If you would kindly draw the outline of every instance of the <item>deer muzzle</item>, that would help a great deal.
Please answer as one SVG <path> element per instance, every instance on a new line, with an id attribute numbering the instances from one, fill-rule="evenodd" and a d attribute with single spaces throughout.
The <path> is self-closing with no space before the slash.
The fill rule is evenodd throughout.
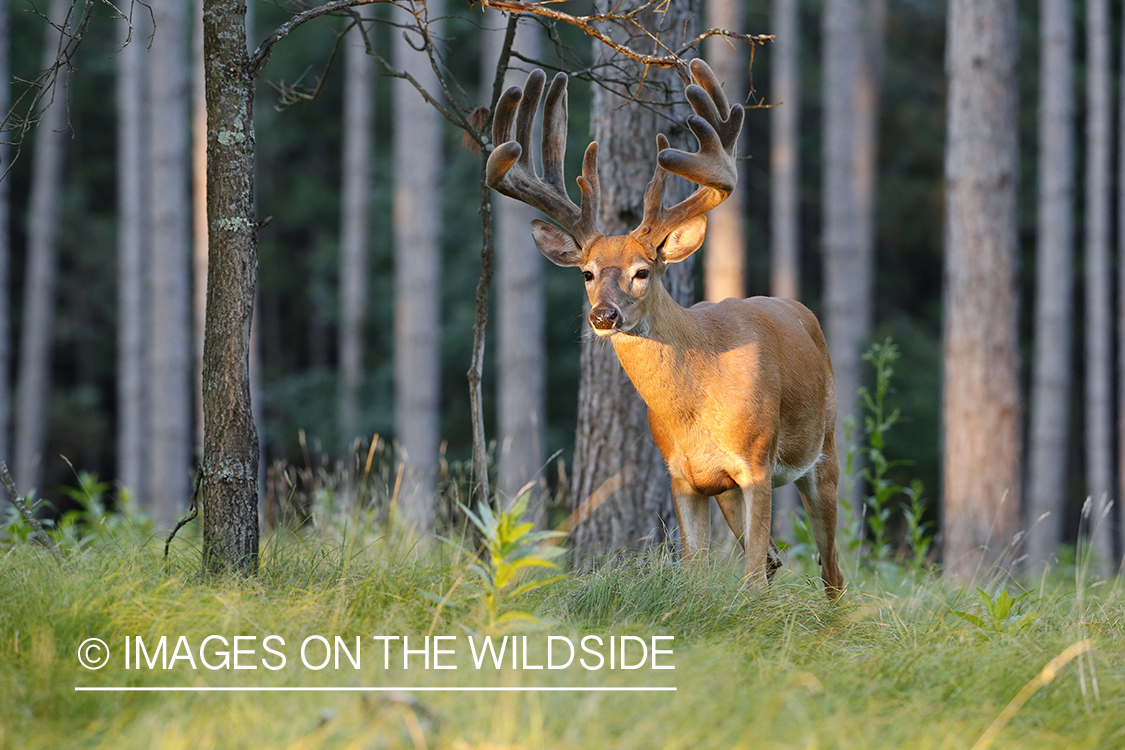
<path id="1" fill-rule="evenodd" d="M 618 328 L 621 322 L 621 314 L 616 306 L 608 305 L 600 305 L 592 309 L 588 316 L 588 320 L 592 328 L 600 335 L 604 335 L 612 332 Z"/>

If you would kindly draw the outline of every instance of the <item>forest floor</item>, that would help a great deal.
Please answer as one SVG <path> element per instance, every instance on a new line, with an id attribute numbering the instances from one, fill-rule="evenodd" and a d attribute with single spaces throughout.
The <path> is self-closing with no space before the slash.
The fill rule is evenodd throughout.
<path id="1" fill-rule="evenodd" d="M 839 605 L 828 604 L 811 560 L 791 558 L 765 594 L 742 590 L 734 561 L 685 568 L 660 552 L 569 576 L 499 604 L 542 620 L 502 635 L 488 628 L 480 584 L 459 554 L 438 542 L 425 549 L 394 535 L 351 531 L 332 542 L 323 535 L 275 534 L 264 543 L 259 575 L 251 580 L 208 582 L 199 577 L 199 539 L 179 539 L 165 565 L 162 539 L 121 535 L 69 553 L 62 569 L 42 550 L 24 543 L 0 547 L 0 748 L 452 748 L 692 748 L 1125 748 L 1125 588 L 1120 581 L 1094 582 L 1072 570 L 1039 580 L 1005 612 L 1006 601 L 1026 592 L 1016 580 L 995 574 L 977 589 L 951 586 L 930 572 L 846 560 L 847 591 Z M 507 648 L 499 669 L 483 651 L 488 633 Z M 80 658 L 105 664 L 97 670 L 83 667 Z"/>

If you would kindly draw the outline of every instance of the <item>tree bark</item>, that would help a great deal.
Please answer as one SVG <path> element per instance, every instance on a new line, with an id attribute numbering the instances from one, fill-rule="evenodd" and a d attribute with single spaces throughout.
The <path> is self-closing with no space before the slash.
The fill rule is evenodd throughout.
<path id="1" fill-rule="evenodd" d="M 571 533 L 570 545 L 576 563 L 588 564 L 593 557 L 665 541 L 676 526 L 667 469 L 647 426 L 647 409 L 620 366 L 612 347 L 587 335 L 582 345 L 573 487 L 577 526 Z M 659 129 L 671 130 L 687 113 L 665 101 L 656 111 L 632 102 L 634 89 L 594 85 L 591 112 L 591 137 L 600 143 L 601 229 L 607 234 L 625 234 L 641 222 L 644 192 L 655 166 L 655 137 Z M 673 49 L 681 33 L 688 34 L 699 7 L 696 2 L 673 3 L 659 19 L 643 16 Z M 690 261 L 671 266 L 663 278 L 678 303 L 690 305 L 692 294 L 692 270 Z M 667 93 L 679 100 L 683 86 L 676 72 L 649 69 L 644 94 L 655 99 Z M 595 67 L 613 60 L 627 71 L 626 79 L 640 81 L 643 69 L 620 59 L 605 44 L 594 42 Z M 595 4 L 597 12 L 605 11 L 610 3 L 602 0 Z"/>
<path id="2" fill-rule="evenodd" d="M 822 18 L 823 161 L 822 210 L 822 241 L 824 284 L 822 321 L 832 360 L 838 396 L 837 444 L 842 452 L 847 450 L 849 444 L 844 438 L 844 425 L 848 418 L 858 419 L 856 390 L 859 383 L 861 363 L 859 350 L 869 323 L 870 278 L 866 271 L 870 264 L 863 254 L 866 247 L 859 235 L 858 200 L 852 184 L 856 160 L 854 151 L 855 131 L 854 83 L 858 75 L 858 0 L 826 0 Z M 858 475 L 844 476 L 842 471 L 840 491 L 852 505 L 853 512 L 859 511 Z"/>
<path id="3" fill-rule="evenodd" d="M 187 506 L 191 491 L 192 395 L 192 353 L 190 286 L 191 261 L 190 238 L 189 61 L 188 42 L 190 35 L 188 7 L 182 0 L 158 0 L 151 4 L 155 30 L 147 56 L 149 127 L 149 192 L 143 199 L 148 209 L 150 290 L 147 302 L 149 391 L 148 488 L 144 498 L 158 524 L 171 525 Z"/>
<path id="4" fill-rule="evenodd" d="M 202 0 L 195 0 L 192 5 L 194 18 L 192 32 L 192 260 L 192 303 L 195 346 L 194 350 L 195 404 L 195 442 L 197 449 L 203 445 L 204 423 L 202 388 L 203 355 L 205 334 L 208 261 L 207 176 L 207 112 L 205 79 Z"/>
<path id="5" fill-rule="evenodd" d="M 1086 145 L 1085 176 L 1085 350 L 1086 486 L 1091 503 L 1089 516 L 1084 526 L 1090 542 L 1094 570 L 1104 575 L 1110 571 L 1113 554 L 1112 520 L 1106 511 L 1112 492 L 1113 417 L 1112 374 L 1112 306 L 1110 246 L 1111 217 L 1110 208 L 1111 195 L 1110 168 L 1112 153 L 1111 135 L 1109 10 L 1107 0 L 1088 0 L 1086 7 Z"/>
<path id="6" fill-rule="evenodd" d="M 203 377 L 204 413 L 204 451 L 201 499 L 204 517 L 203 566 L 205 573 L 254 573 L 258 558 L 258 438 L 251 408 L 249 368 L 251 329 L 257 277 L 256 225 L 253 208 L 254 147 L 252 80 L 247 69 L 245 0 L 204 0 L 204 52 L 208 117 L 208 181 L 209 253 L 206 328 Z"/>
<path id="7" fill-rule="evenodd" d="M 883 76 L 886 10 L 887 0 L 863 0 L 858 13 L 859 34 L 857 75 L 854 84 L 853 105 L 855 112 L 853 183 L 857 203 L 858 235 L 862 243 L 866 266 L 861 273 L 867 276 L 867 299 L 860 303 L 868 308 L 861 314 L 866 318 L 867 328 L 864 338 L 859 342 L 862 349 L 870 337 L 874 314 L 874 274 L 876 235 L 875 225 L 879 130 L 880 95 Z"/>
<path id="8" fill-rule="evenodd" d="M 740 299 L 746 297 L 745 268 L 746 242 L 744 234 L 743 205 L 740 196 L 734 196 L 708 212 L 707 237 L 703 253 L 704 299 L 711 301 L 720 301 L 728 297 Z M 743 103 L 746 97 L 747 62 L 744 44 L 716 36 L 705 41 L 706 59 L 723 87 L 729 101 Z M 743 17 L 741 0 L 707 0 L 706 27 L 742 31 Z M 745 132 L 740 139 L 739 156 L 744 156 Z M 745 168 L 739 163 L 739 181 L 744 184 Z"/>
<path id="9" fill-rule="evenodd" d="M 147 13 L 135 13 L 130 27 L 123 24 L 123 34 L 128 42 L 117 55 L 117 88 L 118 268 L 117 413 L 117 481 L 145 505 L 149 504 L 147 415 L 148 411 L 146 343 L 148 339 L 147 288 L 148 271 L 147 250 L 149 215 L 145 205 L 148 197 L 149 157 L 147 90 L 145 83 L 145 61 L 148 56 L 147 43 L 153 29 Z"/>
<path id="10" fill-rule="evenodd" d="M 1117 514 L 1119 535 L 1117 564 L 1120 571 L 1125 563 L 1125 507 L 1125 454 L 1125 95 L 1119 99 L 1118 156 L 1118 259 L 1118 392 L 1118 490 Z M 1121 24 L 1123 29 L 1120 80 L 1125 82 L 1125 24 Z"/>
<path id="11" fill-rule="evenodd" d="M 850 416 L 861 429 L 863 422 L 857 392 L 864 380 L 862 354 L 871 334 L 873 322 L 874 248 L 874 199 L 878 96 L 883 38 L 884 0 L 826 0 L 823 19 L 824 176 L 823 185 L 824 320 L 839 400 L 837 446 L 846 452 L 845 425 Z M 862 497 L 859 460 L 851 477 L 842 477 L 841 488 L 852 488 L 847 498 L 857 514 Z"/>
<path id="12" fill-rule="evenodd" d="M 408 81 L 394 80 L 394 158 L 395 178 L 393 219 L 396 260 L 395 265 L 396 306 L 395 317 L 395 430 L 404 470 L 398 505 L 407 524 L 423 532 L 433 526 L 436 504 L 436 477 L 440 440 L 441 250 L 441 179 L 442 149 L 440 116 Z M 415 47 L 424 42 L 416 32 L 394 34 L 392 52 L 397 68 L 408 72 L 427 89 L 434 92 L 438 85 L 426 54 Z M 412 6 L 421 18 L 429 18 L 430 33 L 437 32 L 435 19 L 442 17 L 443 4 L 437 0 Z"/>
<path id="13" fill-rule="evenodd" d="M 338 428 L 341 447 L 348 451 L 360 428 L 361 407 L 359 393 L 363 379 L 364 321 L 367 309 L 368 247 L 370 234 L 369 211 L 372 186 L 371 171 L 374 123 L 374 70 L 372 58 L 367 54 L 362 28 L 355 28 L 345 38 L 345 70 L 344 75 L 342 189 L 339 290 L 340 298 L 340 325 L 338 343 L 339 389 L 338 406 Z M 362 18 L 370 15 L 363 7 L 355 10 Z"/>
<path id="14" fill-rule="evenodd" d="M 946 196 L 944 366 L 944 465 L 943 469 L 944 561 L 947 574 L 956 579 L 969 579 L 981 574 L 992 564 L 1004 565 L 1000 553 L 1012 542 L 1017 525 L 1020 490 L 1020 415 L 1016 277 L 1018 153 L 1016 66 L 1017 58 L 1016 7 L 1014 0 L 951 0 L 947 36 L 948 118 L 945 164 Z"/>
<path id="15" fill-rule="evenodd" d="M 540 524 L 546 521 L 542 505 L 547 357 L 545 347 L 546 311 L 543 284 L 543 259 L 531 238 L 530 222 L 540 215 L 530 206 L 494 192 L 492 198 L 495 227 L 497 270 L 497 384 L 498 464 L 497 491 L 506 505 L 514 501 L 520 489 L 534 480 L 540 485 L 532 491 L 531 514 Z M 504 36 L 503 30 L 488 32 L 486 39 L 485 67 L 482 72 L 482 91 L 486 97 L 490 95 Z M 541 32 L 539 23 L 522 23 L 513 46 L 526 58 L 535 59 L 540 56 Z M 503 86 L 524 85 L 525 70 L 509 69 Z"/>
<path id="16" fill-rule="evenodd" d="M 10 390 L 11 342 L 10 316 L 12 299 L 10 277 L 10 180 L 0 176 L 0 457 L 8 457 L 10 448 L 9 440 L 11 419 Z M 10 35 L 9 12 L 7 0 L 0 0 L 0 81 L 9 81 L 9 39 Z M 0 175 L 4 175 L 9 166 L 10 150 L 6 144 L 0 143 Z M 10 105 L 10 86 L 0 86 L 0 112 L 6 113 Z"/>
<path id="17" fill-rule="evenodd" d="M 15 443 L 15 478 L 19 491 L 25 495 L 41 483 L 47 439 L 49 411 L 58 236 L 62 199 L 62 177 L 67 136 L 67 70 L 63 68 L 58 71 L 55 87 L 45 101 L 47 105 L 37 126 L 32 158 L 32 180 L 28 222 L 27 263 L 23 288 L 24 317 L 21 332 Z M 55 24 L 61 24 L 66 17 L 70 4 L 68 0 L 52 0 L 48 11 L 53 24 L 46 26 L 43 55 L 43 70 L 55 67 L 60 33 Z"/>
<path id="18" fill-rule="evenodd" d="M 1072 360 L 1074 235 L 1073 228 L 1074 190 L 1074 98 L 1073 94 L 1074 18 L 1071 0 L 1043 0 L 1040 5 L 1041 54 L 1039 115 L 1036 297 L 1035 302 L 1035 344 L 1032 383 L 1027 494 L 1027 551 L 1030 571 L 1037 574 L 1055 553 L 1062 538 L 1065 517 L 1067 467 L 1070 441 L 1069 430 Z"/>
<path id="19" fill-rule="evenodd" d="M 770 190 L 771 296 L 800 299 L 800 258 L 799 125 L 800 120 L 799 13 L 799 0 L 772 0 L 771 19 L 775 40 L 772 46 L 770 92 L 772 101 L 780 105 L 770 109 Z"/>
<path id="20" fill-rule="evenodd" d="M 771 101 L 780 104 L 770 109 L 770 230 L 771 266 L 770 292 L 772 296 L 800 299 L 800 188 L 799 153 L 800 77 L 799 54 L 800 45 L 799 0 L 771 0 L 771 23 L 775 39 L 771 49 L 770 84 Z M 792 537 L 793 517 L 800 507 L 800 498 L 794 485 L 787 485 L 774 491 L 773 531 L 776 536 L 787 539 Z"/>

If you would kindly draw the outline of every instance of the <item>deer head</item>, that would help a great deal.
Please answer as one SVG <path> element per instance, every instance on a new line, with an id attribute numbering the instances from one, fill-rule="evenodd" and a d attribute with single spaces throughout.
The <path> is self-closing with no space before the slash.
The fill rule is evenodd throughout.
<path id="1" fill-rule="evenodd" d="M 567 194 L 563 173 L 567 120 L 567 76 L 559 72 L 551 83 L 544 108 L 542 147 L 543 177 L 537 176 L 531 142 L 533 123 L 545 82 L 545 74 L 537 69 L 528 76 L 525 91 L 512 86 L 499 99 L 493 127 L 494 150 L 487 163 L 487 183 L 499 192 L 539 209 L 556 223 L 533 220 L 533 236 L 539 250 L 556 265 L 581 267 L 591 307 L 588 319 L 595 333 L 602 336 L 634 331 L 646 318 L 647 301 L 664 292 L 659 280 L 667 264 L 684 260 L 701 246 L 706 232 L 706 213 L 731 195 L 737 180 L 735 145 L 744 119 L 741 105 L 729 105 L 720 85 L 707 63 L 697 58 L 688 65 L 693 80 L 684 91 L 695 113 L 686 119 L 700 146 L 694 154 L 671 148 L 665 135 L 657 135 L 657 166 L 645 194 L 641 225 L 625 235 L 607 237 L 598 229 L 599 197 L 597 170 L 598 142 L 588 144 L 578 182 L 581 193 L 581 206 L 576 205 Z M 670 208 L 664 205 L 665 182 L 669 173 L 679 175 L 699 185 L 690 196 Z"/>

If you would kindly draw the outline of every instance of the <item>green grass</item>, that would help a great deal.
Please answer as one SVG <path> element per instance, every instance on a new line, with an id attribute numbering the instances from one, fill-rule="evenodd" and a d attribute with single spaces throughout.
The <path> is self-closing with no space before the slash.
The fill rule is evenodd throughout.
<path id="1" fill-rule="evenodd" d="M 994 737 L 993 748 L 1125 748 L 1125 596 L 1119 583 L 1092 584 L 1066 576 L 1035 583 L 1034 592 L 1014 605 L 1013 612 L 1037 615 L 1027 626 L 994 632 L 950 613 L 952 609 L 984 616 L 982 598 L 973 587 L 955 588 L 934 577 L 881 566 L 875 571 L 845 570 L 850 587 L 840 607 L 827 603 L 811 564 L 791 559 L 765 595 L 741 590 L 735 563 L 684 568 L 660 551 L 544 586 L 509 604 L 551 623 L 525 633 L 533 646 L 551 636 L 674 636 L 673 670 L 475 670 L 465 640 L 488 627 L 476 581 L 463 570 L 468 560 L 446 545 L 413 545 L 397 536 L 352 530 L 344 539 L 276 534 L 264 545 L 261 575 L 254 581 L 204 582 L 190 536 L 177 544 L 166 568 L 159 540 L 91 544 L 61 569 L 44 551 L 23 543 L 0 550 L 0 748 L 615 748 L 970 748 L 1047 663 L 1079 640 L 1091 638 L 1094 649 L 1063 666 L 1054 680 L 1034 692 Z M 193 670 L 182 660 L 172 670 L 124 670 L 122 653 L 125 636 L 154 640 L 161 634 L 198 644 L 209 635 L 284 636 L 287 665 L 282 670 Z M 402 669 L 398 651 L 388 671 L 370 635 L 456 635 L 455 670 Z M 90 693 L 73 688 L 89 686 L 397 686 L 412 692 L 178 693 Z M 362 668 L 308 670 L 299 661 L 299 642 L 311 634 L 364 638 Z M 422 692 L 418 686 L 675 686 L 677 692 Z M 78 645 L 90 637 L 101 637 L 115 654 L 107 667 L 89 672 L 77 662 Z M 1009 579 L 989 591 L 1023 592 Z M 249 664 L 268 655 L 258 647 Z"/>

